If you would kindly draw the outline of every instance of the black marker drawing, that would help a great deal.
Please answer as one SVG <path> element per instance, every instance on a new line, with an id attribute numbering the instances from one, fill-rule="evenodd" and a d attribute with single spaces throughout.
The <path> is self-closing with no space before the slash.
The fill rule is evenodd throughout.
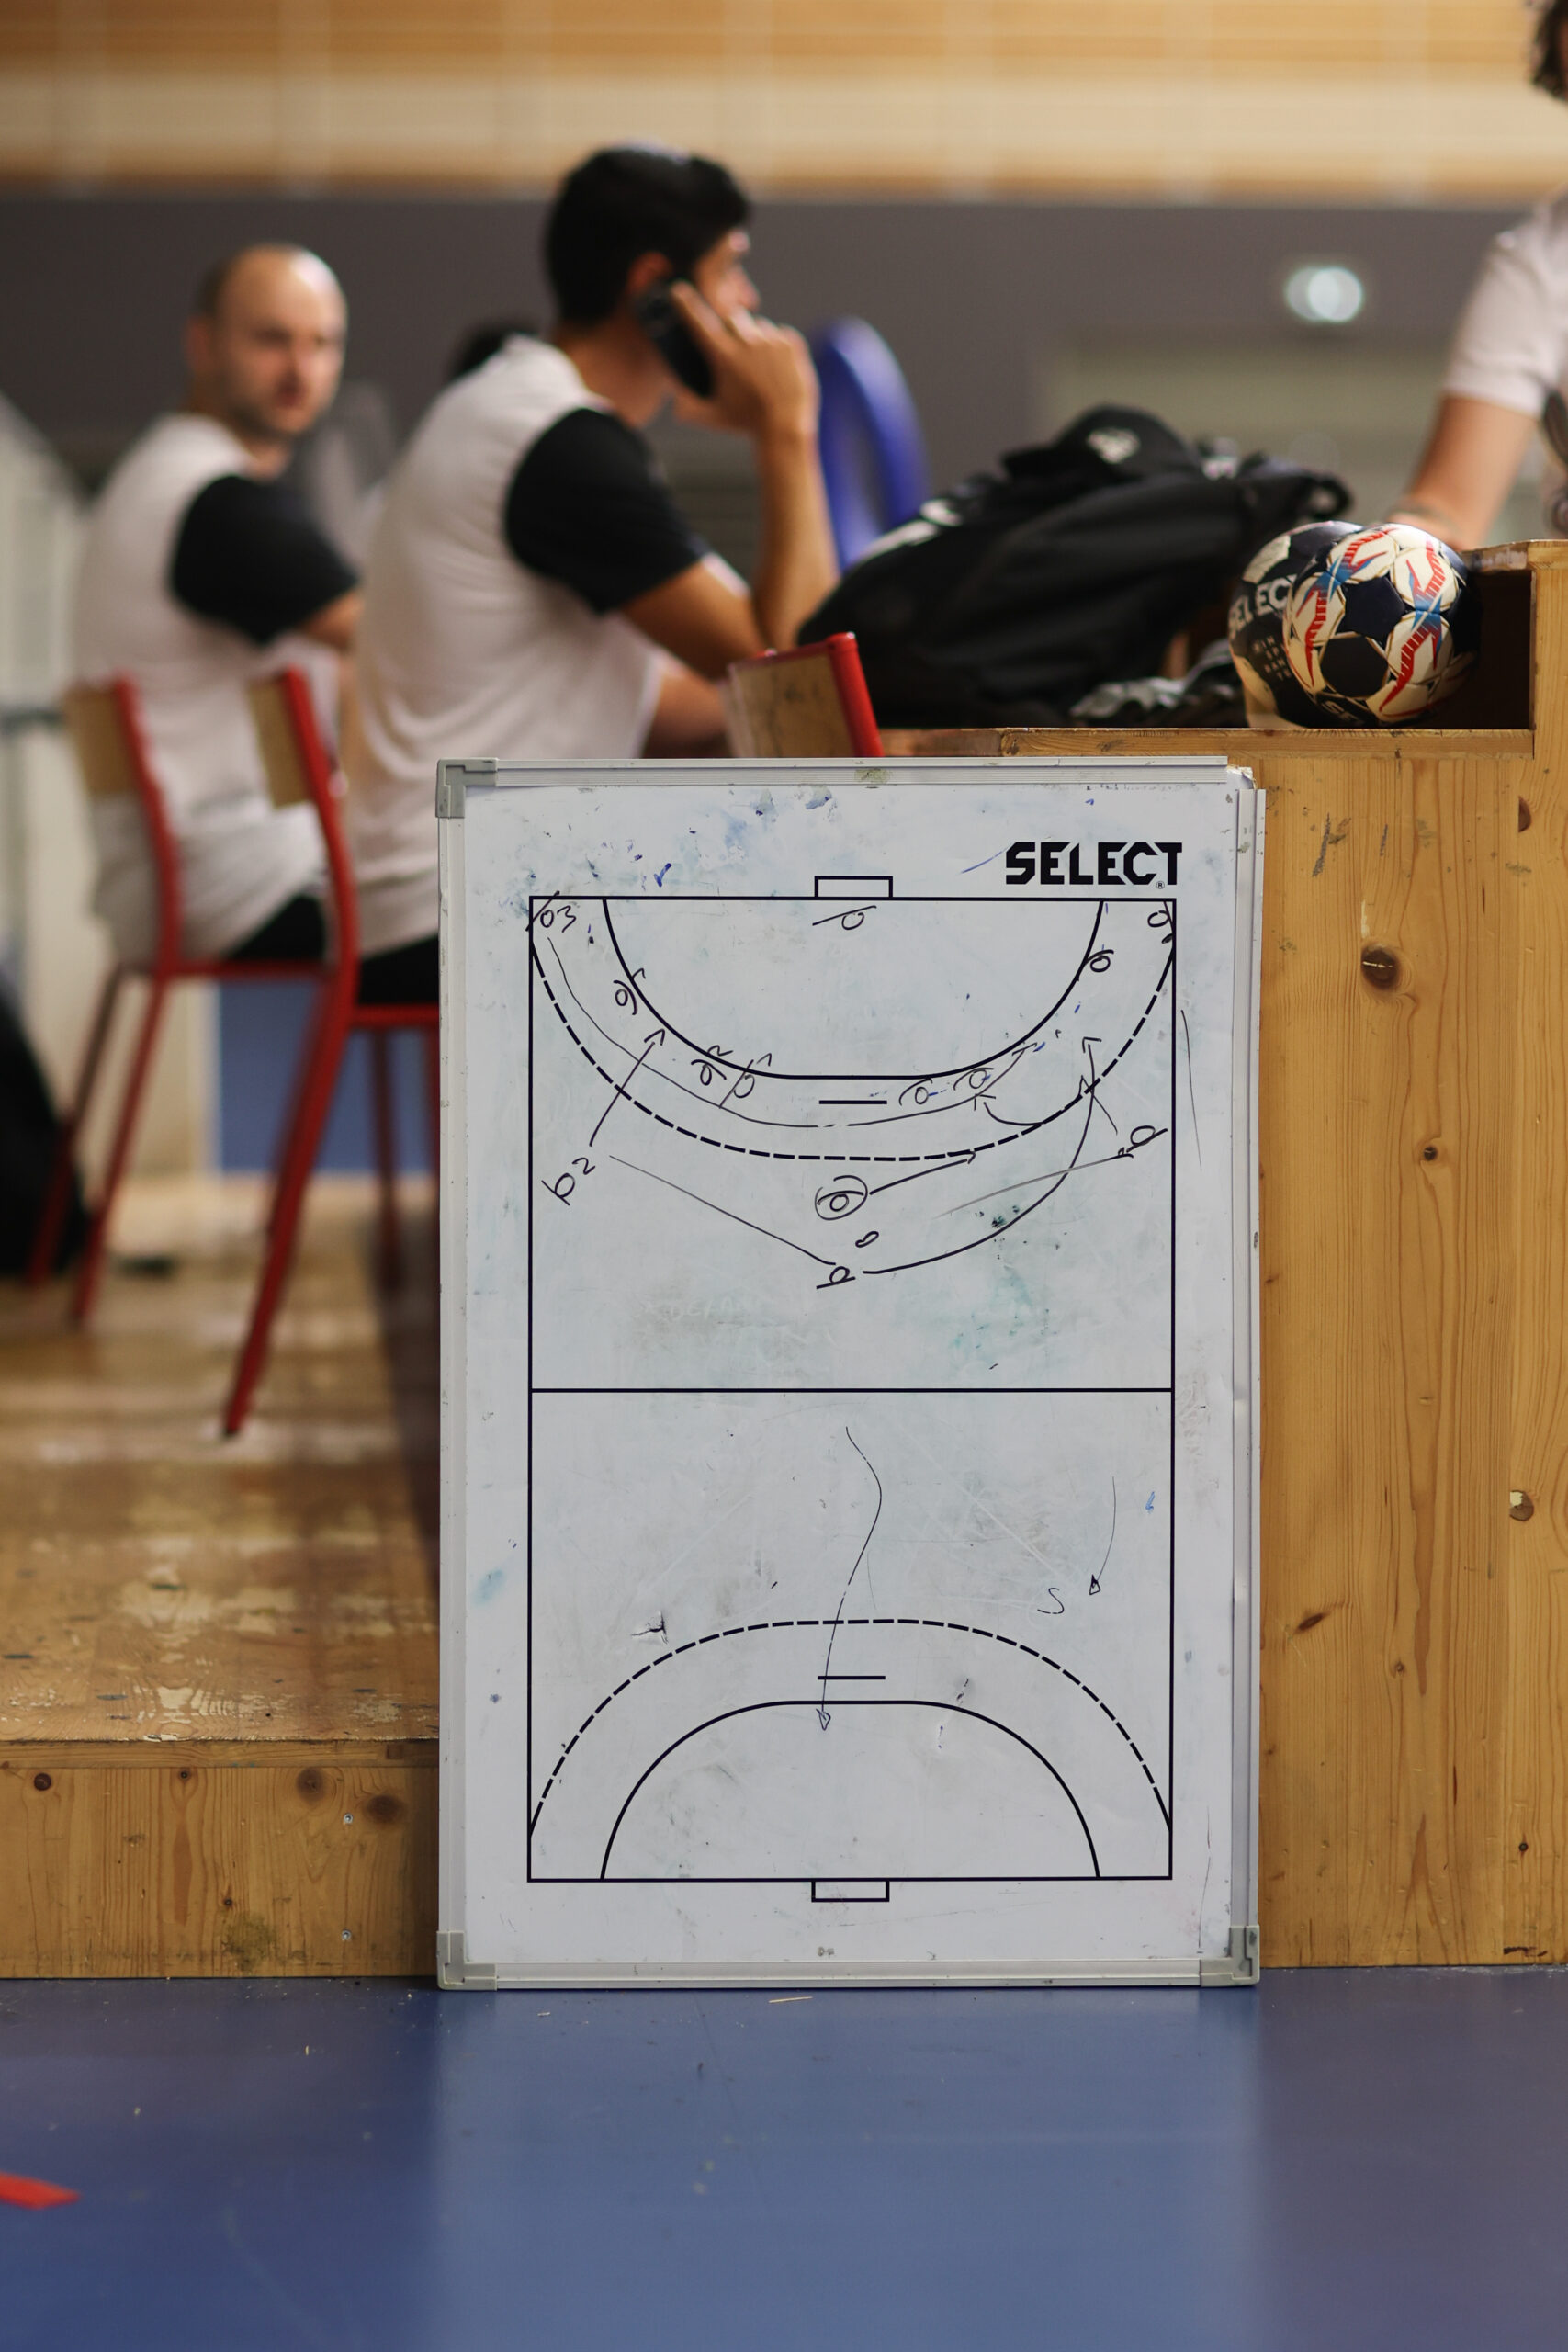
<path id="1" fill-rule="evenodd" d="M 566 899 L 537 900 L 529 930 L 534 1175 L 572 1215 L 541 1210 L 533 1229 L 529 1880 L 588 1885 L 629 1881 L 874 1883 L 1159 1879 L 1170 1875 L 1171 1529 L 1164 1503 L 1118 1531 L 1118 1489 L 1169 1494 L 1177 925 L 1173 902 L 765 899 Z M 650 1559 L 625 1547 L 652 1491 L 684 1498 Z M 1003 1392 L 1007 1425 L 1034 1431 L 1015 1463 L 990 1454 Z"/>
<path id="2" fill-rule="evenodd" d="M 1115 1481 L 1112 1477 L 1111 1527 L 1104 1555 L 1099 1569 L 1091 1577 L 1088 1591 L 1091 1596 L 1098 1595 L 1101 1589 L 1101 1581 L 1105 1569 L 1109 1563 L 1115 1541 L 1117 1500 Z"/>
<path id="3" fill-rule="evenodd" d="M 847 1278 L 847 1270 L 837 1267 L 834 1261 L 802 1249 L 800 1245 L 738 1216 L 734 1212 L 705 1199 L 699 1194 L 675 1183 L 671 1180 L 611 1154 L 609 1158 L 633 1173 L 648 1177 L 653 1182 L 663 1184 L 718 1216 L 727 1217 L 768 1239 L 773 1240 L 805 1256 L 813 1257 L 817 1264 L 828 1267 L 842 1278 Z"/>
<path id="4" fill-rule="evenodd" d="M 1201 1163 L 1201 1137 L 1199 1132 L 1194 1079 L 1193 1075 L 1190 1035 L 1185 1008 L 1180 1013 L 1190 1110 L 1192 1118 L 1194 1144 L 1200 1167 Z"/>
<path id="5" fill-rule="evenodd" d="M 989 1248 L 1046 1204 L 1069 1178 L 1114 1182 L 1123 1132 L 1107 1088 L 1153 1017 L 1168 1028 L 1173 933 L 1168 909 L 1096 902 L 1029 910 L 1056 967 L 1043 1001 L 1029 1005 L 1016 972 L 1009 984 L 1020 1004 L 1010 1043 L 955 1063 L 938 1048 L 922 1071 L 886 1066 L 809 1067 L 815 1001 L 865 988 L 919 940 L 909 919 L 931 928 L 927 910 L 888 899 L 877 906 L 875 962 L 859 938 L 847 948 L 840 913 L 822 916 L 818 901 L 763 903 L 785 939 L 768 943 L 773 958 L 798 970 L 795 992 L 764 1007 L 775 1033 L 731 1047 L 714 1028 L 665 1011 L 694 974 L 707 974 L 701 936 L 715 920 L 676 901 L 660 908 L 634 967 L 617 929 L 649 922 L 639 903 L 596 901 L 594 922 L 568 928 L 558 898 L 540 910 L 531 947 L 534 974 L 560 1028 L 611 1100 L 585 1098 L 583 1140 L 591 1146 L 615 1102 L 644 1116 L 660 1141 L 698 1145 L 711 1172 L 689 1185 L 678 1165 L 637 1167 L 741 1225 L 749 1224 L 820 1264 L 798 1216 L 845 1218 L 852 1178 L 866 1187 L 859 1206 L 917 1173 L 933 1180 L 845 1238 L 853 1261 L 815 1288 L 835 1292 L 854 1278 L 908 1274 L 976 1248 Z M 1055 1165 L 1003 1215 L 983 1216 L 981 1196 L 946 1181 L 984 1153 L 1006 1152 L 1066 1124 L 1073 1138 Z M 1096 1115 L 1118 1142 L 1115 1155 L 1089 1152 L 1086 1131 Z M 735 953 L 735 910 L 721 905 L 727 952 Z M 776 1180 L 793 1168 L 807 1179 L 790 1194 Z M 974 1231 L 955 1235 L 952 1219 L 974 1215 Z M 1161 1123 L 1144 1119 L 1145 1137 L 1158 1137 Z M 884 1001 L 882 1026 L 898 1028 Z"/>
<path id="6" fill-rule="evenodd" d="M 871 1522 L 850 1573 L 829 1634 L 821 1678 L 821 1701 L 818 1710 L 818 1720 L 822 1730 L 828 1729 L 831 1721 L 826 1703 L 828 1681 L 833 1679 L 831 1669 L 834 1643 L 850 1592 L 876 1530 L 884 1501 L 882 1484 L 874 1466 L 857 1444 L 851 1431 L 846 1427 L 845 1437 L 864 1463 L 876 1487 L 876 1501 Z"/>
<path id="7" fill-rule="evenodd" d="M 589 1138 L 590 1150 L 610 1113 L 653 1049 L 665 1042 L 665 1032 L 656 1029 L 646 1040 L 643 1051 L 626 1079 L 616 1088 Z"/>

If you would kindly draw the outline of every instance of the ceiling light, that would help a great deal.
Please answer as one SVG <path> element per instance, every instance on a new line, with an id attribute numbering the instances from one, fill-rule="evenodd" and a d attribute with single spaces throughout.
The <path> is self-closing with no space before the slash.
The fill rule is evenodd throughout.
<path id="1" fill-rule="evenodd" d="M 1359 274 L 1345 264 L 1314 261 L 1293 267 L 1286 278 L 1283 289 L 1285 304 L 1295 317 L 1314 326 L 1344 326 L 1354 321 L 1363 311 L 1367 291 Z"/>

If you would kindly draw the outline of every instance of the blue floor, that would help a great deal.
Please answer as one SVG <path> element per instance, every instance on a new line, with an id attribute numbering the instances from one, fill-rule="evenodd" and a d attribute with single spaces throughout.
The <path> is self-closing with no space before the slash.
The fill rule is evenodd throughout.
<path id="1" fill-rule="evenodd" d="M 1484 2352 L 1568 2345 L 1568 1974 L 1414 1972 L 1269 1973 L 1259 1992 L 819 1993 L 806 2001 L 757 1994 L 446 1995 L 401 1984 L 148 1984 L 0 1985 L 0 2167 L 78 2188 L 80 2203 L 33 2213 L 0 2204 L 0 2345 L 60 2352 Z"/>

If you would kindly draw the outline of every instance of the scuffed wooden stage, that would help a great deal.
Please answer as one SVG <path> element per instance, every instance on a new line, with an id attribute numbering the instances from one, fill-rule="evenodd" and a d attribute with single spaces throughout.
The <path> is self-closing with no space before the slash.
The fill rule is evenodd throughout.
<path id="1" fill-rule="evenodd" d="M 176 1180 L 132 1185 L 117 1217 L 115 1266 L 88 1334 L 64 1326 L 62 1294 L 0 1290 L 0 1976 L 429 1973 L 434 1939 L 437 1623 L 435 1551 L 437 1400 L 430 1186 L 407 1188 L 408 1274 L 399 1295 L 378 1296 L 371 1278 L 371 1191 L 358 1179 L 317 1179 L 269 1367 L 249 1427 L 237 1441 L 219 1435 L 219 1414 L 254 1278 L 264 1190 L 254 1179 Z M 173 1272 L 124 1264 L 170 1255 Z"/>

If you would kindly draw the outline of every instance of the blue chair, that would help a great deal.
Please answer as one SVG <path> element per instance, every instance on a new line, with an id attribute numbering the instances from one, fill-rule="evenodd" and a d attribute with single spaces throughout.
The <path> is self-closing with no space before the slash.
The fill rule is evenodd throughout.
<path id="1" fill-rule="evenodd" d="M 881 534 L 913 516 L 930 494 L 927 459 L 919 421 L 908 384 L 889 346 L 868 322 L 850 318 L 830 322 L 809 339 L 821 389 L 820 450 L 829 506 L 840 563 L 847 568 Z"/>

